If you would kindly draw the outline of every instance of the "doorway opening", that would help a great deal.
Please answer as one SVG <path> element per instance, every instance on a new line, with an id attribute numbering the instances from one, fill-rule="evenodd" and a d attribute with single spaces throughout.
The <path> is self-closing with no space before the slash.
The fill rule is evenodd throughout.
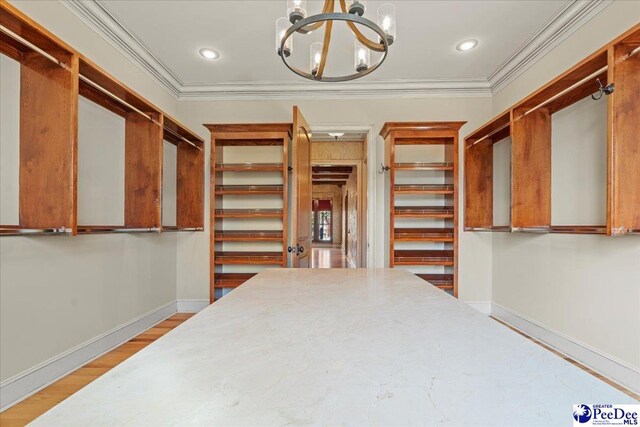
<path id="1" fill-rule="evenodd" d="M 314 132 L 311 139 L 312 190 L 312 210 L 311 214 L 312 234 L 312 247 L 311 268 L 353 268 L 366 266 L 366 146 L 367 132 Z"/>

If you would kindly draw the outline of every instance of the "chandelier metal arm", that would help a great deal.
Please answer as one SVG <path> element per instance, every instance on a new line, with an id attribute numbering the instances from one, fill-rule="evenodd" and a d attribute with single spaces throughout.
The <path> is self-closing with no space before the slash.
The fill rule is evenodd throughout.
<path id="1" fill-rule="evenodd" d="M 365 46 L 371 50 L 378 52 L 385 52 L 385 45 L 382 43 L 377 43 L 367 38 L 356 26 L 353 22 L 347 21 L 347 24 L 353 33 L 356 38 Z M 345 0 L 340 0 L 341 9 L 343 13 L 348 13 L 346 7 Z"/>
<path id="2" fill-rule="evenodd" d="M 322 78 L 326 64 L 326 59 L 327 61 L 329 47 L 331 39 L 333 21 L 326 21 L 325 31 L 324 34 L 323 47 L 321 55 L 321 59 L 318 68 L 317 74 L 316 74 L 318 78 Z M 331 8 L 333 11 L 334 0 L 326 0 L 331 3 Z"/>
<path id="3" fill-rule="evenodd" d="M 310 24 L 299 29 L 296 31 L 302 34 L 307 34 L 312 32 L 316 30 L 326 23 L 322 21 L 312 24 Z M 332 13 L 334 10 L 334 0 L 325 0 L 321 14 Z"/>

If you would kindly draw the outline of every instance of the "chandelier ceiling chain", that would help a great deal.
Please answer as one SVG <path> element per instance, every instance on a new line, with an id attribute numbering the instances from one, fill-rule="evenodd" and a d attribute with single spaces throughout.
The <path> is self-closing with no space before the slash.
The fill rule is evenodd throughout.
<path id="1" fill-rule="evenodd" d="M 325 0 L 321 13 L 307 17 L 306 6 L 306 0 L 288 0 L 287 18 L 279 18 L 276 22 L 276 50 L 286 66 L 292 71 L 300 76 L 314 81 L 339 82 L 357 79 L 369 74 L 379 67 L 386 58 L 390 45 L 395 41 L 396 31 L 394 6 L 390 4 L 383 4 L 378 11 L 378 24 L 364 17 L 366 2 L 362 0 L 339 0 L 341 12 L 335 12 L 335 0 Z M 345 21 L 354 36 L 354 63 L 355 73 L 342 76 L 325 76 L 325 72 L 331 39 L 333 23 L 337 21 Z M 293 52 L 293 35 L 297 33 L 305 35 L 321 28 L 325 26 L 323 41 L 312 43 L 310 49 L 310 59 L 309 72 L 300 69 L 291 65 L 287 60 Z M 372 40 L 363 34 L 357 26 L 362 26 L 370 29 L 377 35 L 378 41 Z M 371 51 L 381 53 L 380 58 L 373 66 L 370 61 Z"/>

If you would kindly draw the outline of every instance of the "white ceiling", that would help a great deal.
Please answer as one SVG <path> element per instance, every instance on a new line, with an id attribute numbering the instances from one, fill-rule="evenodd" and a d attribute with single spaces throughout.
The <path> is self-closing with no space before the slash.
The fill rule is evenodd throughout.
<path id="1" fill-rule="evenodd" d="M 286 15 L 286 0 L 236 1 L 197 1 L 99 0 L 91 2 L 66 2 L 70 8 L 179 96 L 189 92 L 260 90 L 273 94 L 292 85 L 307 84 L 310 90 L 328 86 L 300 78 L 287 69 L 275 52 L 275 19 Z M 514 69 L 520 68 L 524 60 L 530 61 L 572 26 L 581 24 L 601 10 L 603 2 L 582 2 L 573 0 L 487 1 L 394 1 L 397 18 L 397 37 L 384 64 L 370 76 L 335 87 L 335 91 L 368 85 L 405 83 L 420 90 L 426 87 L 449 87 L 480 90 L 490 94 L 495 76 L 500 73 L 507 75 Z M 342 23 L 335 23 L 327 72 L 339 73 L 352 70 L 353 37 Z M 295 34 L 293 60 L 306 69 L 309 57 L 308 48 L 310 41 L 321 40 L 321 31 L 309 36 Z M 479 39 L 478 48 L 462 53 L 455 50 L 456 43 L 469 38 Z M 201 47 L 210 47 L 220 51 L 221 59 L 207 62 L 197 53 Z M 375 21 L 377 8 L 386 1 L 368 0 L 365 16 Z M 309 14 L 319 13 L 323 1 L 309 0 Z"/>
<path id="2" fill-rule="evenodd" d="M 186 84 L 249 81 L 295 81 L 301 79 L 288 71 L 275 51 L 275 20 L 286 14 L 286 0 L 262 1 L 129 1 L 109 0 L 104 2 L 111 11 L 142 40 L 157 57 L 168 66 L 181 81 Z M 381 68 L 367 78 L 371 80 L 438 78 L 486 78 L 552 17 L 567 1 L 468 1 L 396 1 L 397 27 L 397 42 L 391 46 L 389 57 Z M 332 43 L 337 60 L 352 69 L 353 36 L 347 35 L 346 24 L 336 23 Z M 308 68 L 309 51 L 304 42 L 312 37 L 315 42 L 321 40 L 321 31 L 309 36 L 295 35 L 293 56 L 301 58 L 304 69 Z M 458 42 L 468 38 L 479 39 L 479 46 L 470 52 L 460 53 L 454 48 Z M 221 52 L 221 59 L 207 62 L 199 56 L 198 50 L 203 47 L 211 47 Z M 385 2 L 369 1 L 365 16 L 375 20 L 378 6 Z M 309 13 L 320 13 L 322 1 L 308 1 Z"/>

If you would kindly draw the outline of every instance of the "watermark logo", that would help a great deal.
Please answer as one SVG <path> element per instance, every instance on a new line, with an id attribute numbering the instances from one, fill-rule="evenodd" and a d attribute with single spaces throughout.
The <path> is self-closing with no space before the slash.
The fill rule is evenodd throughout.
<path id="1" fill-rule="evenodd" d="M 591 408 L 587 405 L 583 404 L 574 405 L 573 412 L 573 416 L 574 420 L 581 424 L 588 422 L 592 417 L 592 412 Z"/>
<path id="2" fill-rule="evenodd" d="M 572 413 L 574 421 L 574 427 L 598 426 L 639 426 L 640 418 L 640 404 L 574 404 Z"/>

